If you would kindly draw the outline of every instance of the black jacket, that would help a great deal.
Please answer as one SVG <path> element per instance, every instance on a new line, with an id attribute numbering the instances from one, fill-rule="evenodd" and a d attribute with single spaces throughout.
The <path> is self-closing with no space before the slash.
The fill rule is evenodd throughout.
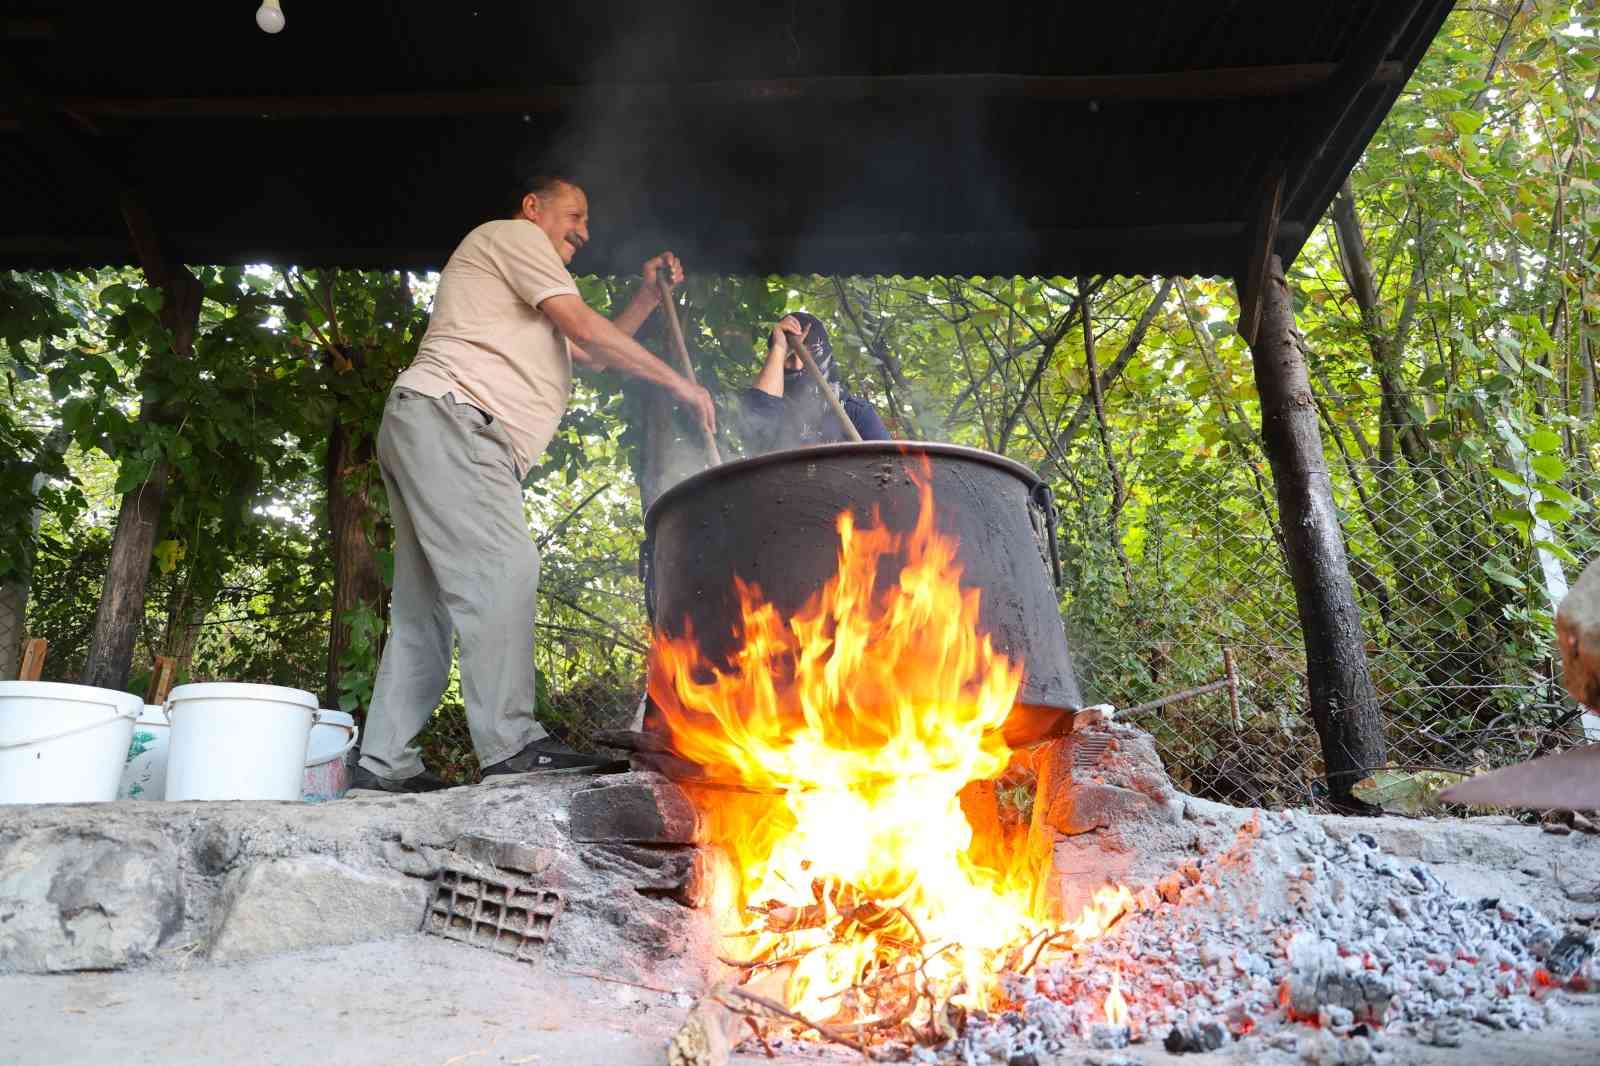
<path id="1" fill-rule="evenodd" d="M 782 440 L 786 400 L 752 387 L 742 395 L 741 409 L 744 437 L 750 454 L 760 454 L 784 448 L 846 441 L 848 437 L 831 414 L 821 420 L 821 429 L 815 434 L 788 441 Z M 870 403 L 851 395 L 841 387 L 840 391 L 843 408 L 863 440 L 890 440 L 890 433 Z"/>

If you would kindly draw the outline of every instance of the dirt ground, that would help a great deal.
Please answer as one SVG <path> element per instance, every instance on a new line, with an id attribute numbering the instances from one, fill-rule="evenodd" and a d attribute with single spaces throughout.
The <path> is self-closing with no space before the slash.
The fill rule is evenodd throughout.
<path id="1" fill-rule="evenodd" d="M 13 1066 L 72 1066 L 115 1062 L 121 1066 L 301 1066 L 403 1064 L 426 1066 L 643 1066 L 664 1063 L 664 1042 L 683 1018 L 689 999 L 518 963 L 478 950 L 420 934 L 389 941 L 302 952 L 247 963 L 208 965 L 172 960 L 162 967 L 129 972 L 0 977 L 0 1060 Z M 1466 1062 L 1495 1066 L 1592 1066 L 1600 1061 L 1600 1002 L 1572 1009 L 1567 1026 L 1537 1032 L 1476 1034 L 1463 1049 L 1404 1047 L 1387 1059 L 1395 1066 L 1454 1066 Z M 740 1066 L 860 1062 L 852 1052 L 831 1050 L 802 1056 L 740 1056 Z M 1149 1066 L 1180 1063 L 1157 1048 L 1134 1047 L 1126 1057 Z M 1200 1058 L 1184 1056 L 1185 1066 L 1252 1061 L 1226 1050 Z M 1086 1062 L 1081 1053 L 1055 1059 L 1059 1066 Z M 1294 1058 L 1278 1053 L 1264 1060 L 1287 1065 Z"/>

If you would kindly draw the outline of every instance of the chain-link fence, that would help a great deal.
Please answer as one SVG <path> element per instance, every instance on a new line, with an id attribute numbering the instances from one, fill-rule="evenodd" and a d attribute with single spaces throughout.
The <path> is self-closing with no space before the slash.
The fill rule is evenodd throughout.
<path id="1" fill-rule="evenodd" d="M 0 582 L 0 680 L 8 680 L 17 677 L 25 631 L 24 589 L 20 582 Z"/>
<path id="2" fill-rule="evenodd" d="M 1307 711 L 1305 649 L 1277 520 L 1273 481 L 1254 426 L 1243 423 L 1196 447 L 1192 407 L 1146 409 L 1137 435 L 1115 443 L 1125 502 L 1113 516 L 1114 484 L 1096 440 L 1085 434 L 1073 454 L 1035 464 L 1056 485 L 1064 572 L 1063 611 L 1086 699 L 1110 704 L 1155 735 L 1173 778 L 1191 793 L 1241 803 L 1283 807 L 1317 802 L 1322 775 L 1320 746 Z M 1514 761 L 1575 738 L 1580 712 L 1560 686 L 1552 636 L 1553 597 L 1600 545 L 1600 521 L 1587 502 L 1600 495 L 1600 478 L 1589 464 L 1567 461 L 1556 485 L 1541 483 L 1531 457 L 1446 451 L 1384 460 L 1377 445 L 1325 427 L 1331 474 L 1392 766 L 1400 768 L 1466 770 Z M 529 515 L 534 530 L 559 531 L 544 546 L 537 641 L 540 716 L 563 740 L 592 749 L 606 730 L 627 728 L 639 707 L 648 635 L 636 571 L 639 504 L 630 479 L 620 471 L 602 492 L 593 477 L 550 489 Z M 227 677 L 320 687 L 326 644 L 326 607 L 298 603 L 268 622 L 236 609 L 206 623 L 206 640 L 252 651 L 226 657 Z M 49 676 L 69 679 L 91 622 L 105 553 L 79 553 L 74 563 L 43 559 L 30 620 L 54 635 Z M 457 687 L 430 729 L 430 750 L 459 779 L 470 779 L 475 769 Z M 1536 492 L 1568 503 L 1535 522 Z M 20 645 L 23 634 L 0 631 L 0 646 Z"/>
<path id="3" fill-rule="evenodd" d="M 1304 643 L 1277 517 L 1271 473 L 1254 438 L 1242 434 L 1196 453 L 1172 454 L 1155 445 L 1118 455 L 1128 498 L 1112 534 L 1106 468 L 1085 460 L 1063 504 L 1062 528 L 1072 577 L 1064 609 L 1087 699 L 1110 703 L 1155 735 L 1174 781 L 1195 794 L 1238 803 L 1281 807 L 1315 803 L 1323 793 L 1321 748 L 1308 713 Z M 1473 464 L 1448 451 L 1389 461 L 1336 437 L 1330 470 L 1392 769 L 1467 771 L 1514 762 L 1580 737 L 1583 713 L 1561 687 L 1551 621 L 1555 603 L 1600 541 L 1600 522 L 1587 502 L 1600 493 L 1593 467 L 1532 462 L 1534 455 L 1487 454 Z M 1176 701 L 1171 695 L 1209 686 L 1205 693 Z M 1560 486 L 1542 481 L 1535 469 L 1559 475 Z M 1124 544 L 1126 563 L 1108 545 Z M 1541 500 L 1567 501 L 1550 509 Z"/>
<path id="4" fill-rule="evenodd" d="M 1305 650 L 1277 519 L 1273 479 L 1254 436 L 1194 452 L 1165 449 L 1157 434 L 1118 456 L 1127 500 L 1112 527 L 1110 477 L 1092 449 L 1060 475 L 1058 499 L 1066 579 L 1062 607 L 1087 700 L 1110 703 L 1156 736 L 1173 779 L 1192 793 L 1239 803 L 1276 807 L 1314 804 L 1322 794 L 1321 749 L 1307 709 Z M 1385 725 L 1389 765 L 1404 770 L 1469 770 L 1511 762 L 1574 739 L 1580 710 L 1561 689 L 1550 620 L 1560 575 L 1571 581 L 1600 540 L 1600 521 L 1580 502 L 1600 494 L 1600 477 L 1585 469 L 1563 472 L 1573 517 L 1523 532 L 1508 518 L 1518 498 L 1482 464 L 1338 461 L 1330 468 L 1371 670 Z M 628 559 L 569 560 L 556 566 L 570 580 L 541 596 L 540 668 L 546 712 L 577 744 L 631 721 L 641 690 L 640 669 L 646 632 Z M 571 588 L 604 589 L 584 610 Z"/>

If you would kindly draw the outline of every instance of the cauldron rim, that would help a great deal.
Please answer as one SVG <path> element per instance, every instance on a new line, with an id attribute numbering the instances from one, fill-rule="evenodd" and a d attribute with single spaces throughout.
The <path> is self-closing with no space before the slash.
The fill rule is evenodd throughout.
<path id="1" fill-rule="evenodd" d="M 738 475 L 768 465 L 843 456 L 872 455 L 896 455 L 912 458 L 921 454 L 954 458 L 986 464 L 1008 472 L 1022 480 L 1031 488 L 1044 480 L 1031 469 L 1012 459 L 969 446 L 936 442 L 902 441 L 865 441 L 861 442 L 842 442 L 779 450 L 723 463 L 700 472 L 667 489 L 650 506 L 645 517 L 646 540 L 651 538 L 659 517 L 678 500 L 721 478 Z"/>

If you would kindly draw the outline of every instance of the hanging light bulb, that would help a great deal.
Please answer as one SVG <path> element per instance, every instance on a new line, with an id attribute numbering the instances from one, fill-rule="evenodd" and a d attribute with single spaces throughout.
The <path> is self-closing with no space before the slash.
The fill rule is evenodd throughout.
<path id="1" fill-rule="evenodd" d="M 263 0 L 255 14 L 255 21 L 259 28 L 268 34 L 276 34 L 284 28 L 286 20 L 279 0 Z"/>

